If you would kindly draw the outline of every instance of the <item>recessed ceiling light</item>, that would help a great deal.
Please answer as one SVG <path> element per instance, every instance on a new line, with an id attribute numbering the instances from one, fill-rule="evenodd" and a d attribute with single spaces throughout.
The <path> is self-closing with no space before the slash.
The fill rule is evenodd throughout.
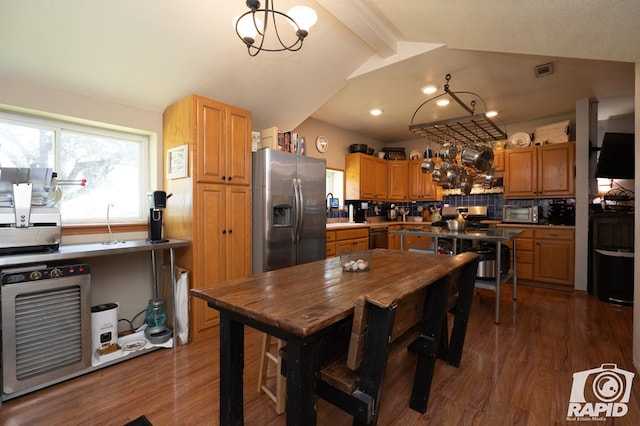
<path id="1" fill-rule="evenodd" d="M 382 110 L 380 109 L 373 109 L 369 111 L 372 116 L 378 116 L 382 114 Z"/>
<path id="2" fill-rule="evenodd" d="M 447 99 L 441 99 L 435 102 L 439 106 L 443 107 L 449 104 L 451 102 Z"/>
<path id="3" fill-rule="evenodd" d="M 433 85 L 427 85 L 429 86 L 425 86 L 420 90 L 425 94 L 432 94 L 436 92 L 437 91 L 437 87 Z"/>
<path id="4" fill-rule="evenodd" d="M 490 118 L 495 117 L 499 114 L 498 113 L 497 111 L 487 111 L 485 115 Z"/>

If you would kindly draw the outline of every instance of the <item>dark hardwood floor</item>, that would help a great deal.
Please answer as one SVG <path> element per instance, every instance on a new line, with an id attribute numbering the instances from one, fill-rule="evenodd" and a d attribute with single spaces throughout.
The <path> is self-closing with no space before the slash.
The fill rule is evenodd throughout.
<path id="1" fill-rule="evenodd" d="M 517 303 L 511 301 L 511 285 L 506 285 L 502 295 L 501 325 L 494 325 L 494 293 L 482 290 L 474 298 L 461 367 L 456 369 L 438 360 L 427 413 L 421 414 L 407 408 L 413 372 L 413 355 L 403 350 L 393 354 L 389 361 L 381 404 L 379 425 L 493 425 L 497 424 L 540 425 L 565 424 L 574 373 L 599 367 L 605 363 L 615 363 L 619 368 L 635 372 L 632 363 L 632 308 L 609 305 L 583 293 L 519 286 Z M 155 425 L 218 425 L 219 401 L 218 338 L 178 347 L 174 350 L 163 349 L 6 402 L 0 407 L 0 424 L 9 426 L 28 425 L 122 425 L 143 414 Z M 264 394 L 257 393 L 257 374 L 261 334 L 249 329 L 246 333 L 245 377 L 245 424 L 250 425 L 285 425 L 285 416 L 276 416 L 273 404 Z M 636 376 L 626 416 L 597 424 L 640 425 L 640 381 Z M 318 424 L 336 426 L 351 424 L 351 418 L 325 401 L 318 400 Z"/>

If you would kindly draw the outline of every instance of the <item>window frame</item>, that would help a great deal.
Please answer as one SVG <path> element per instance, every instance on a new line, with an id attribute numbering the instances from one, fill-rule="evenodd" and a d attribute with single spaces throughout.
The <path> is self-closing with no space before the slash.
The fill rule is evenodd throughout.
<path id="1" fill-rule="evenodd" d="M 139 205 L 140 217 L 111 218 L 111 226 L 116 229 L 141 230 L 146 229 L 147 221 L 147 208 L 146 193 L 150 191 L 150 184 L 156 180 L 152 178 L 152 156 L 156 149 L 153 145 L 155 133 L 111 124 L 70 117 L 62 117 L 52 114 L 24 113 L 0 108 L 0 122 L 16 125 L 54 131 L 54 145 L 53 150 L 54 162 L 53 171 L 60 167 L 61 140 L 63 132 L 82 133 L 97 137 L 114 138 L 139 144 L 140 162 L 138 173 L 138 183 L 140 188 Z M 104 220 L 96 218 L 86 221 L 63 221 L 63 234 L 88 234 L 98 228 L 102 229 L 106 223 L 106 210 Z"/>

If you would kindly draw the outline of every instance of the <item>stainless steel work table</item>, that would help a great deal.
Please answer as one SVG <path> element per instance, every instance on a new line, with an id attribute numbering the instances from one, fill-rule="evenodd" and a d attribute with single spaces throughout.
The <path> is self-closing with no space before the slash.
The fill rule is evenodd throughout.
<path id="1" fill-rule="evenodd" d="M 154 282 L 158 281 L 155 256 L 157 251 L 169 250 L 171 277 L 172 297 L 174 301 L 173 310 L 177 311 L 175 292 L 176 288 L 175 271 L 174 248 L 190 246 L 191 242 L 173 239 L 168 239 L 164 242 L 156 243 L 150 243 L 145 240 L 134 240 L 105 243 L 60 244 L 58 251 L 8 255 L 0 256 L 0 268 L 13 267 L 20 265 L 37 264 L 39 263 L 107 256 L 151 251 L 152 271 L 154 275 Z M 174 315 L 174 330 L 176 330 L 176 315 Z"/>
<path id="2" fill-rule="evenodd" d="M 516 242 L 515 237 L 524 231 L 520 229 L 479 229 L 460 231 L 452 231 L 446 228 L 442 228 L 437 230 L 429 230 L 425 229 L 415 230 L 398 230 L 390 231 L 390 234 L 400 236 L 400 250 L 404 250 L 404 245 L 403 236 L 409 235 L 430 237 L 434 239 L 434 247 L 438 248 L 438 238 L 447 238 L 453 240 L 453 244 L 454 256 L 456 252 L 457 240 L 470 240 L 494 243 L 496 244 L 496 277 L 495 282 L 476 280 L 475 287 L 493 290 L 496 292 L 495 313 L 495 322 L 497 325 L 500 321 L 500 290 L 501 284 L 507 280 L 510 276 L 513 276 L 513 300 L 516 300 L 517 294 L 516 251 Z M 501 268 L 500 260 L 501 244 L 512 241 L 512 252 L 513 266 L 508 274 L 501 275 L 499 272 Z"/>

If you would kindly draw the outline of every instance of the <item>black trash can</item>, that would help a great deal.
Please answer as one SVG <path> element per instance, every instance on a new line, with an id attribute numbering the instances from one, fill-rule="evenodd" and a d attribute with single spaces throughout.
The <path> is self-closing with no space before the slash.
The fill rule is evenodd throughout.
<path id="1" fill-rule="evenodd" d="M 627 305 L 633 305 L 634 281 L 634 253 L 627 251 L 617 250 L 595 249 L 595 256 L 596 278 L 596 290 L 598 298 L 603 301 L 616 304 Z"/>

